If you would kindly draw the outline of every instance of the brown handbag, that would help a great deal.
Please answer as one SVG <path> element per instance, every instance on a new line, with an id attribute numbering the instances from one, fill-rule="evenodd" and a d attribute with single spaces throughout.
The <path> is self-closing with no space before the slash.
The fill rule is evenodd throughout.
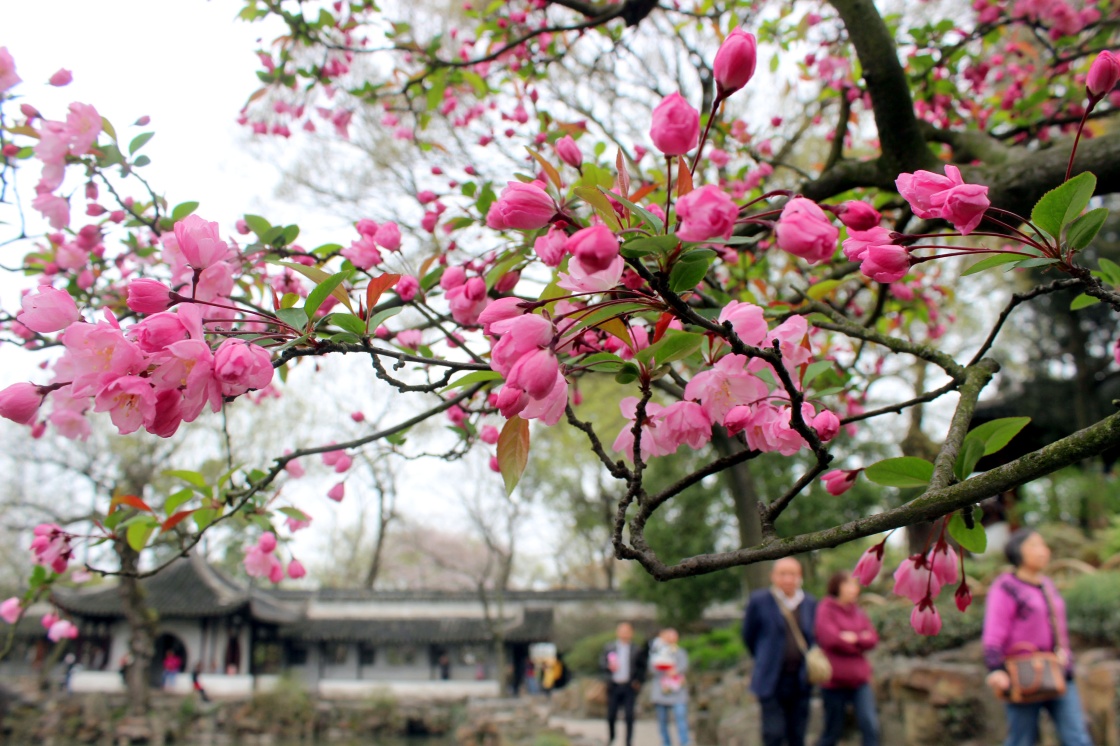
<path id="1" fill-rule="evenodd" d="M 1056 651 L 1059 649 L 1060 639 L 1054 607 L 1044 585 L 1042 591 L 1047 605 L 1054 644 L 1054 651 L 1041 651 L 1035 646 L 1029 643 L 1020 643 L 1012 646 L 1011 653 L 1005 658 L 1005 666 L 1010 679 L 1009 700 L 1017 704 L 1030 704 L 1058 699 L 1066 694 L 1066 683 L 1065 668 Z M 1018 648 L 1021 652 L 1015 652 Z"/>
<path id="2" fill-rule="evenodd" d="M 834 676 L 831 663 L 823 651 L 817 646 L 808 646 L 807 642 L 793 613 L 789 611 L 775 595 L 775 601 L 791 631 L 805 660 L 808 680 L 811 685 L 818 685 L 828 682 Z"/>

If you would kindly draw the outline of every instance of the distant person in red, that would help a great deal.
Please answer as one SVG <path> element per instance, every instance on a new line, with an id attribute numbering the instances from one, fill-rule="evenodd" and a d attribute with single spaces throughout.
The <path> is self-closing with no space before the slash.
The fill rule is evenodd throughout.
<path id="1" fill-rule="evenodd" d="M 182 666 L 182 660 L 173 650 L 169 650 L 164 657 L 163 664 L 164 675 L 163 680 L 163 689 L 170 689 L 174 687 L 175 679 Z"/>
<path id="2" fill-rule="evenodd" d="M 209 702 L 210 700 L 200 681 L 200 675 L 202 667 L 201 661 L 192 669 L 191 677 L 192 685 L 194 690 L 199 696 L 202 702 Z"/>
<path id="3" fill-rule="evenodd" d="M 825 718 L 824 730 L 816 746 L 835 746 L 842 736 L 847 706 L 852 704 L 862 738 L 862 746 L 879 746 L 879 737 L 875 698 L 870 686 L 871 666 L 864 655 L 878 644 L 879 638 L 867 615 L 857 603 L 861 585 L 846 571 L 839 571 L 832 576 L 828 584 L 827 595 L 818 605 L 815 626 L 816 641 L 832 664 L 833 677 L 820 686 Z"/>

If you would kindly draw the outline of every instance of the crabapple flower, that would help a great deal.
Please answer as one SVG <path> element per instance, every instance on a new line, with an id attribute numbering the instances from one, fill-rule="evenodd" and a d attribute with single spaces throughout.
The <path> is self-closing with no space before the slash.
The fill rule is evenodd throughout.
<path id="1" fill-rule="evenodd" d="M 754 74 L 757 60 L 757 43 L 754 35 L 744 31 L 740 28 L 735 28 L 722 43 L 713 60 L 713 74 L 717 84 L 717 99 L 723 99 L 744 87 Z"/>
<path id="2" fill-rule="evenodd" d="M 495 426 L 491 425 L 486 425 L 481 429 L 479 437 L 484 443 L 492 445 L 498 442 L 499 436 L 499 432 Z"/>
<path id="3" fill-rule="evenodd" d="M 48 629 L 59 620 L 58 615 L 52 612 L 43 615 L 40 621 L 43 628 Z"/>
<path id="4" fill-rule="evenodd" d="M 876 226 L 865 231 L 850 228 L 848 238 L 843 241 L 843 250 L 845 255 L 849 260 L 858 262 L 863 260 L 869 247 L 873 245 L 891 245 L 893 241 L 890 231 L 880 226 Z"/>
<path id="5" fill-rule="evenodd" d="M 938 541 L 929 556 L 927 557 L 932 573 L 944 587 L 956 583 L 959 577 L 959 556 L 943 539 Z"/>
<path id="6" fill-rule="evenodd" d="M 716 185 L 707 185 L 689 193 L 680 199 L 677 206 L 677 214 L 683 222 L 675 234 L 683 241 L 699 242 L 719 237 L 725 239 L 731 236 L 738 214 L 738 207 L 726 193 Z"/>
<path id="7" fill-rule="evenodd" d="M 523 183 L 516 181 L 510 181 L 497 200 L 491 205 L 486 218 L 488 227 L 498 230 L 512 229 L 523 230 L 536 230 L 544 227 L 550 223 L 557 210 L 555 203 L 545 190 L 540 182 Z"/>
<path id="8" fill-rule="evenodd" d="M 972 602 L 972 596 L 970 588 L 964 579 L 958 587 L 954 595 L 954 601 L 959 611 L 965 612 Z"/>
<path id="9" fill-rule="evenodd" d="M 755 346 L 760 345 L 766 337 L 769 331 L 762 308 L 751 303 L 732 300 L 721 309 L 718 320 L 721 325 L 730 322 L 734 332 L 744 344 Z"/>
<path id="10" fill-rule="evenodd" d="M 77 627 L 71 622 L 67 620 L 58 620 L 51 625 L 47 633 L 48 639 L 56 643 L 64 639 L 76 639 L 79 633 Z"/>
<path id="11" fill-rule="evenodd" d="M 1086 88 L 1092 101 L 1097 101 L 1110 93 L 1120 81 L 1120 56 L 1105 49 L 1096 57 L 1090 67 L 1086 80 Z"/>
<path id="12" fill-rule="evenodd" d="M 656 148 L 667 156 L 683 155 L 697 146 L 699 139 L 699 113 L 678 93 L 674 93 L 664 99 L 653 111 L 650 135 Z"/>
<path id="13" fill-rule="evenodd" d="M 645 419 L 641 424 L 640 458 L 644 461 L 656 456 L 667 455 L 674 452 L 678 446 L 664 443 L 661 430 L 655 423 L 655 418 L 663 409 L 660 404 L 650 401 L 645 404 Z M 637 417 L 637 407 L 640 400 L 636 397 L 626 397 L 620 401 L 620 411 L 627 420 L 612 445 L 612 449 L 621 454 L 625 460 L 632 460 L 634 451 L 634 424 Z"/>
<path id="14" fill-rule="evenodd" d="M 304 468 L 297 458 L 286 463 L 284 467 L 285 470 L 291 478 L 296 479 L 303 477 L 306 473 Z"/>
<path id="15" fill-rule="evenodd" d="M 506 379 L 508 385 L 525 391 L 533 399 L 545 398 L 556 384 L 556 375 L 559 370 L 559 362 L 551 350 L 547 348 L 541 348 L 520 357 L 510 369 Z"/>
<path id="16" fill-rule="evenodd" d="M 7 624 L 12 625 L 16 623 L 22 613 L 21 603 L 19 597 L 11 597 L 0 603 L 0 619 L 3 619 Z"/>
<path id="17" fill-rule="evenodd" d="M 395 284 L 394 289 L 402 301 L 409 302 L 415 298 L 420 288 L 420 284 L 418 279 L 411 275 L 403 275 L 399 281 Z"/>
<path id="18" fill-rule="evenodd" d="M 892 593 L 908 598 L 914 603 L 918 603 L 924 598 L 937 596 L 940 590 L 941 582 L 932 572 L 926 559 L 923 555 L 915 555 L 903 561 L 894 573 L 895 583 Z"/>
<path id="19" fill-rule="evenodd" d="M 864 254 L 860 269 L 863 274 L 878 282 L 891 283 L 898 281 L 909 271 L 910 263 L 909 253 L 905 247 L 893 245 L 877 245 L 869 245 Z"/>
<path id="20" fill-rule="evenodd" d="M 33 529 L 34 537 L 30 545 L 30 549 L 35 556 L 35 563 L 51 568 L 56 573 L 64 573 L 72 555 L 69 536 L 57 524 L 39 524 Z"/>
<path id="21" fill-rule="evenodd" d="M 35 332 L 44 333 L 58 332 L 82 318 L 73 297 L 67 292 L 47 285 L 40 285 L 37 293 L 24 295 L 21 301 L 22 309 L 17 315 L 17 320 Z"/>
<path id="22" fill-rule="evenodd" d="M 257 545 L 262 552 L 266 553 L 270 553 L 277 547 L 277 542 L 275 534 L 271 532 L 264 532 L 258 541 Z"/>
<path id="23" fill-rule="evenodd" d="M 808 424 L 816 431 L 821 441 L 826 442 L 831 441 L 839 433 L 840 427 L 840 420 L 832 411 L 823 408 Z"/>
<path id="24" fill-rule="evenodd" d="M 853 576 L 862 586 L 867 587 L 875 580 L 882 568 L 885 542 L 880 543 L 866 550 L 860 558 L 853 571 Z"/>
<path id="25" fill-rule="evenodd" d="M 235 339 L 225 339 L 214 352 L 214 375 L 221 384 L 222 394 L 226 396 L 238 396 L 250 390 L 264 389 L 272 381 L 273 369 L 268 351 L 259 345 Z"/>
<path id="26" fill-rule="evenodd" d="M 702 408 L 712 423 L 722 423 L 731 408 L 737 405 L 749 404 L 766 396 L 768 392 L 765 384 L 746 370 L 747 357 L 741 355 L 726 355 L 709 368 L 695 375 L 685 387 L 685 400 L 699 400 Z"/>
<path id="27" fill-rule="evenodd" d="M 246 550 L 243 562 L 246 573 L 251 577 L 268 577 L 271 581 L 275 567 L 280 567 L 282 572 L 282 566 L 279 559 L 272 553 L 263 551 L 259 545 L 253 545 Z"/>
<path id="28" fill-rule="evenodd" d="M 835 213 L 842 223 L 851 230 L 866 231 L 879 226 L 881 219 L 881 214 L 867 203 L 859 200 L 853 200 L 844 203 L 835 209 Z"/>
<path id="29" fill-rule="evenodd" d="M 612 231 L 603 225 L 595 225 L 580 230 L 567 239 L 566 249 L 577 258 L 583 267 L 592 273 L 600 272 L 608 268 L 619 255 L 619 246 L 618 239 Z"/>
<path id="30" fill-rule="evenodd" d="M 673 453 L 683 444 L 694 450 L 699 450 L 711 440 L 711 423 L 703 408 L 694 402 L 686 401 L 679 401 L 661 410 L 656 416 L 657 425 L 660 432 L 659 436 L 667 446 L 672 446 Z"/>
<path id="31" fill-rule="evenodd" d="M 554 147 L 559 158 L 565 163 L 574 168 L 579 168 L 582 164 L 583 158 L 581 150 L 573 138 L 569 135 L 565 135 L 556 142 Z"/>
<path id="32" fill-rule="evenodd" d="M 378 245 L 390 251 L 396 251 L 400 249 L 401 243 L 401 234 L 398 225 L 394 222 L 386 222 L 378 227 L 377 231 L 374 238 Z"/>
<path id="33" fill-rule="evenodd" d="M 341 502 L 345 495 L 345 482 L 338 482 L 328 491 L 327 495 L 332 501 Z"/>
<path id="34" fill-rule="evenodd" d="M 19 83 L 21 79 L 16 72 L 14 60 L 6 47 L 0 47 L 0 93 L 5 92 Z"/>
<path id="35" fill-rule="evenodd" d="M 567 273 L 560 273 L 557 283 L 559 287 L 579 293 L 601 292 L 612 289 L 618 285 L 622 277 L 625 266 L 625 261 L 620 254 L 605 268 L 599 271 L 595 271 L 587 266 L 577 257 L 573 257 L 569 260 Z"/>
<path id="36" fill-rule="evenodd" d="M 855 470 L 833 470 L 826 473 L 821 478 L 827 492 L 835 497 L 845 493 L 854 485 L 859 473 L 862 470 L 857 469 Z"/>
<path id="37" fill-rule="evenodd" d="M 800 197 L 795 197 L 786 204 L 781 213 L 775 233 L 778 247 L 787 252 L 803 258 L 811 264 L 829 260 L 835 252 L 840 231 L 829 220 L 821 208 L 813 201 Z"/>
<path id="38" fill-rule="evenodd" d="M 567 250 L 567 237 L 563 230 L 554 226 L 546 233 L 538 237 L 534 243 L 534 250 L 545 266 L 555 267 L 560 264 Z"/>
<path id="39" fill-rule="evenodd" d="M 287 572 L 288 577 L 294 580 L 297 580 L 307 575 L 306 570 L 302 564 L 297 559 L 292 559 L 288 565 Z"/>
<path id="40" fill-rule="evenodd" d="M 987 196 L 988 187 L 974 184 L 961 184 L 950 189 L 946 195 L 942 211 L 942 217 L 952 223 L 962 235 L 966 235 L 974 231 L 982 220 L 985 213 L 990 206 L 990 202 Z"/>
<path id="41" fill-rule="evenodd" d="M 154 279 L 142 278 L 131 281 L 128 285 L 127 305 L 134 312 L 147 314 L 165 311 L 173 304 L 172 292 L 168 286 Z"/>
<path id="42" fill-rule="evenodd" d="M 976 228 L 990 204 L 987 195 L 989 189 L 985 186 L 965 183 L 957 167 L 947 164 L 944 176 L 919 169 L 913 174 L 903 173 L 896 180 L 896 188 L 911 206 L 916 216 L 922 219 L 944 219 L 952 223 L 963 236 L 969 234 Z"/>
<path id="43" fill-rule="evenodd" d="M 49 78 L 48 82 L 51 86 L 60 87 L 68 85 L 73 79 L 71 71 L 64 69 L 60 69 Z"/>
<path id="44" fill-rule="evenodd" d="M 52 228 L 60 230 L 68 226 L 70 222 L 70 205 L 67 199 L 48 192 L 40 192 L 32 201 L 32 207 L 44 216 Z"/>
<path id="45" fill-rule="evenodd" d="M 94 404 L 94 412 L 109 412 L 112 421 L 121 435 L 129 434 L 154 421 L 156 413 L 156 393 L 147 380 L 134 375 L 122 375 L 110 381 L 96 393 Z"/>
<path id="46" fill-rule="evenodd" d="M 229 246 L 219 237 L 219 225 L 215 222 L 209 222 L 196 215 L 190 215 L 174 224 L 174 233 L 179 249 L 189 266 L 196 270 L 203 270 L 225 260 L 230 254 Z"/>
<path id="47" fill-rule="evenodd" d="M 913 629 L 919 634 L 925 636 L 936 636 L 941 631 L 942 621 L 938 611 L 929 597 L 921 599 L 912 611 L 910 622 Z"/>
<path id="48" fill-rule="evenodd" d="M 35 419 L 43 399 L 38 387 L 30 383 L 15 383 L 0 391 L 0 416 L 20 424 L 31 424 Z"/>

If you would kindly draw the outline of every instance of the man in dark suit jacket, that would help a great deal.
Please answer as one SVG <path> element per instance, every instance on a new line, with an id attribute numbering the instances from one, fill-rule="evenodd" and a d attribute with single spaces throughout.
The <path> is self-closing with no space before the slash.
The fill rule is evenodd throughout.
<path id="1" fill-rule="evenodd" d="M 771 575 L 772 587 L 752 592 L 746 610 L 742 631 L 743 640 L 755 660 L 750 689 L 757 697 L 761 706 L 763 746 L 803 746 L 809 714 L 809 700 L 811 692 L 803 652 L 780 604 L 793 615 L 808 646 L 812 645 L 817 600 L 802 591 L 802 572 L 800 563 L 795 558 L 783 558 L 775 563 Z"/>
<path id="2" fill-rule="evenodd" d="M 609 732 L 609 744 L 614 743 L 618 710 L 623 709 L 626 726 L 626 746 L 632 746 L 635 702 L 645 678 L 647 662 L 645 650 L 633 642 L 633 628 L 628 622 L 621 622 L 616 629 L 616 640 L 605 646 L 600 657 L 600 668 L 607 677 L 607 717 Z"/>

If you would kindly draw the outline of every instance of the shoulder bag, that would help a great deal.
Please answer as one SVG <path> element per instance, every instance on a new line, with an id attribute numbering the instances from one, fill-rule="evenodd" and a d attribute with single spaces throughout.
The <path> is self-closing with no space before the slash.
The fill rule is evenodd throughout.
<path id="1" fill-rule="evenodd" d="M 1009 700 L 1017 704 L 1029 704 L 1053 700 L 1064 696 L 1066 689 L 1065 668 L 1057 653 L 1060 643 L 1060 638 L 1055 609 L 1045 585 L 1041 589 L 1048 609 L 1053 641 L 1053 651 L 1041 651 L 1031 643 L 1019 643 L 1012 646 L 1005 660 L 1005 666 L 1010 679 Z"/>
<path id="2" fill-rule="evenodd" d="M 831 663 L 822 650 L 816 645 L 809 647 L 797 621 L 791 611 L 775 596 L 774 600 L 790 628 L 805 659 L 809 683 L 813 685 L 823 684 L 831 679 L 833 674 Z"/>

